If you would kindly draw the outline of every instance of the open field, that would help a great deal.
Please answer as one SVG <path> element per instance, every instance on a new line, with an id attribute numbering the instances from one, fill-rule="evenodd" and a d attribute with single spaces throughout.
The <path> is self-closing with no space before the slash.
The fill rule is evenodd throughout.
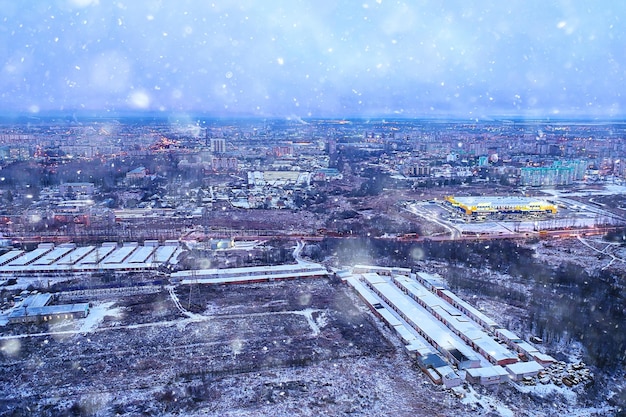
<path id="1" fill-rule="evenodd" d="M 451 396 L 430 384 L 420 390 L 431 405 L 415 402 L 415 386 L 423 386 L 424 379 L 381 333 L 373 318 L 356 306 L 344 287 L 335 288 L 325 280 L 306 281 L 233 287 L 186 287 L 177 295 L 184 312 L 180 311 L 167 291 L 99 301 L 87 326 L 83 321 L 23 327 L 3 328 L 0 387 L 3 399 L 0 403 L 0 415 L 121 415 L 182 413 L 186 415 L 256 415 L 282 409 L 284 415 L 340 414 L 349 411 L 365 415 L 366 410 L 413 410 L 414 415 L 422 410 L 439 408 L 439 400 Z M 18 336 L 28 332 L 37 334 L 25 337 Z"/>
<path id="2" fill-rule="evenodd" d="M 402 345 L 393 332 L 376 320 L 347 287 L 332 284 L 326 278 L 233 286 L 188 286 L 155 288 L 155 292 L 125 296 L 98 297 L 87 319 L 54 324 L 4 327 L 1 336 L 0 416 L 102 416 L 125 415 L 248 416 L 373 415 L 424 416 L 532 416 L 541 411 L 548 415 L 557 415 L 577 410 L 576 394 L 568 390 L 505 384 L 494 387 L 463 387 L 464 398 L 431 383 L 402 352 Z M 607 408 L 582 408 L 587 415 L 606 415 Z M 86 301 L 76 296 L 74 301 Z"/>

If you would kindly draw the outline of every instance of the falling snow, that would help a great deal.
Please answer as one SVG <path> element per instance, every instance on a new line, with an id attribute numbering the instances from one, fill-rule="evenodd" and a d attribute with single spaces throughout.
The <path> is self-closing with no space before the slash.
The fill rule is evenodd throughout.
<path id="1" fill-rule="evenodd" d="M 489 115 L 594 115 L 617 116 L 625 114 L 619 87 L 624 85 L 625 54 L 620 53 L 624 35 L 620 22 L 626 14 L 626 6 L 620 2 L 590 5 L 583 10 L 552 3 L 507 3 L 485 0 L 478 9 L 460 0 L 430 6 L 379 0 L 356 4 L 289 2 L 260 2 L 209 4 L 202 2 L 171 3 L 158 1 L 117 3 L 94 0 L 69 0 L 44 6 L 33 2 L 17 7 L 7 2 L 0 12 L 4 61 L 0 83 L 4 110 L 27 111 L 32 102 L 43 112 L 63 109 L 195 111 L 236 115 L 287 116 L 295 112 L 299 115 L 370 115 L 401 114 L 405 116 L 443 115 L 478 117 Z M 223 76 L 237 85 L 225 94 L 215 93 Z M 135 91 L 157 84 L 160 88 L 148 97 Z M 288 100 L 297 93 L 307 99 Z"/>

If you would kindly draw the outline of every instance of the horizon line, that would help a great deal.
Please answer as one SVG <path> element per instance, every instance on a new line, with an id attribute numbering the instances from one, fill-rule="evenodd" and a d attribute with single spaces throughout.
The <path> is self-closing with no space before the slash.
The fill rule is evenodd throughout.
<path id="1" fill-rule="evenodd" d="M 197 111 L 184 112 L 178 111 L 167 112 L 155 110 L 138 111 L 134 110 L 99 111 L 80 109 L 76 110 L 65 110 L 43 111 L 35 113 L 23 111 L 5 112 L 0 113 L 0 120 L 28 119 L 32 120 L 53 118 L 78 119 L 113 119 L 136 118 L 164 119 L 181 118 L 201 119 L 230 120 L 277 120 L 301 122 L 353 120 L 357 121 L 368 120 L 375 120 L 379 121 L 390 120 L 406 121 L 415 120 L 481 122 L 499 122 L 536 121 L 540 122 L 561 121 L 610 122 L 626 122 L 626 115 L 608 115 L 604 116 L 592 115 L 584 116 L 580 115 L 552 114 L 546 115 L 532 114 L 499 114 L 475 116 L 461 115 L 428 114 L 418 115 L 390 114 L 372 114 L 318 115 L 302 116 L 294 114 L 284 115 L 225 114 Z"/>

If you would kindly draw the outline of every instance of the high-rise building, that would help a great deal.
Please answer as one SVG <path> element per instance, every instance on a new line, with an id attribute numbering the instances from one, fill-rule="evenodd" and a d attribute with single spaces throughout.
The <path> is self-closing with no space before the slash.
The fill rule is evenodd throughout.
<path id="1" fill-rule="evenodd" d="M 210 141 L 211 147 L 211 152 L 214 153 L 225 153 L 226 151 L 226 144 L 225 139 L 221 138 L 211 138 L 211 143 Z"/>
<path id="2" fill-rule="evenodd" d="M 213 157 L 211 161 L 211 166 L 213 170 L 217 172 L 234 171 L 236 172 L 238 169 L 238 162 L 237 158 L 233 157 Z"/>
<path id="3" fill-rule="evenodd" d="M 429 166 L 422 164 L 414 164 L 410 166 L 409 166 L 406 171 L 406 175 L 407 175 L 411 177 L 426 177 L 430 176 L 431 172 L 431 170 Z"/>
<path id="4" fill-rule="evenodd" d="M 521 170 L 521 185 L 532 186 L 549 186 L 568 185 L 572 184 L 573 178 L 573 168 L 569 167 L 523 167 Z"/>

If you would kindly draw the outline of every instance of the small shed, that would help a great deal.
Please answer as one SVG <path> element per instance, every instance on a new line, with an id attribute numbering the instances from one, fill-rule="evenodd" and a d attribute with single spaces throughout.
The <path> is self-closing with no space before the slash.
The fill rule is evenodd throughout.
<path id="1" fill-rule="evenodd" d="M 538 363 L 534 361 L 529 361 L 527 362 L 519 362 L 514 364 L 506 365 L 505 368 L 511 375 L 512 379 L 517 381 L 521 380 L 526 377 L 532 377 L 537 375 L 544 367 Z"/>
<path id="2" fill-rule="evenodd" d="M 472 368 L 466 369 L 466 378 L 468 382 L 473 383 L 477 383 L 483 385 L 487 385 L 496 384 L 508 381 L 510 378 L 510 374 L 502 366 L 496 365 L 498 366 L 491 366 L 479 368 Z"/>

